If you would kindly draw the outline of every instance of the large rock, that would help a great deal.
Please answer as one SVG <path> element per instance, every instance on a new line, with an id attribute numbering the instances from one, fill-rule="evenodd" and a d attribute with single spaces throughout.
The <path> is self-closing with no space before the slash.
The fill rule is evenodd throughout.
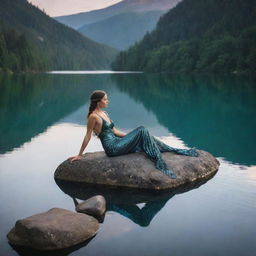
<path id="1" fill-rule="evenodd" d="M 14 228 L 7 235 L 9 242 L 14 245 L 26 246 L 41 250 L 54 250 L 66 248 L 82 242 L 90 238 L 95 235 L 99 227 L 98 221 L 94 218 L 85 214 L 72 212 L 64 209 L 57 208 L 53 208 L 46 212 L 37 214 L 17 221 Z"/>
<path id="2" fill-rule="evenodd" d="M 105 152 L 86 153 L 81 160 L 73 161 L 72 163 L 68 160 L 64 161 L 55 171 L 55 179 L 70 181 L 109 185 L 157 190 L 164 189 L 172 189 L 198 181 L 206 179 L 214 174 L 218 169 L 220 163 L 209 153 L 198 149 L 199 157 L 193 157 L 175 154 L 168 152 L 162 153 L 162 156 L 169 168 L 173 170 L 177 175 L 177 179 L 172 179 L 167 176 L 156 168 L 153 162 L 142 152 L 133 153 L 120 156 L 110 157 L 106 156 Z"/>

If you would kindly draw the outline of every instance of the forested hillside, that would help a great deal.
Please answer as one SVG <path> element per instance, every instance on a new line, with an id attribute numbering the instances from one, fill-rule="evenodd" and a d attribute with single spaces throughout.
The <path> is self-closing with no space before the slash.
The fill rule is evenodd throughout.
<path id="1" fill-rule="evenodd" d="M 43 70 L 47 68 L 47 61 L 41 51 L 32 45 L 27 38 L 24 33 L 22 35 L 15 30 L 11 28 L 5 27 L 2 24 L 0 27 L 0 71 L 11 71 L 15 72 L 20 71 Z"/>
<path id="2" fill-rule="evenodd" d="M 116 53 L 114 49 L 95 42 L 83 36 L 74 30 L 63 25 L 52 19 L 36 7 L 30 4 L 25 0 L 0 0 L 0 70 L 5 71 L 31 71 L 57 69 L 101 69 L 108 68 Z"/>
<path id="3" fill-rule="evenodd" d="M 127 50 L 120 53 L 112 65 L 113 70 L 140 70 L 158 72 L 196 72 L 200 71 L 209 72 L 256 72 L 256 7 L 255 0 L 184 0 L 166 14 L 160 18 L 156 28 L 153 32 L 145 35 L 142 41 Z"/>

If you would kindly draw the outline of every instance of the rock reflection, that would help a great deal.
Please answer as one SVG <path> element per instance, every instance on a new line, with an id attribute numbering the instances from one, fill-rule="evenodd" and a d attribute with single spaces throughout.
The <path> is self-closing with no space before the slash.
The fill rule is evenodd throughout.
<path id="1" fill-rule="evenodd" d="M 81 200 L 86 200 L 93 196 L 97 195 L 101 195 L 105 197 L 106 201 L 106 211 L 113 211 L 118 213 L 128 218 L 137 224 L 144 227 L 149 226 L 151 222 L 154 217 L 174 195 L 183 193 L 199 187 L 206 182 L 212 178 L 215 174 L 202 181 L 191 184 L 188 186 L 184 186 L 180 187 L 174 190 L 151 191 L 140 189 L 134 189 L 124 188 L 102 185 L 62 181 L 56 179 L 55 181 L 62 191 L 70 196 L 75 202 L 77 198 Z M 146 203 L 141 209 L 136 205 L 142 203 Z"/>
<path id="2" fill-rule="evenodd" d="M 33 249 L 27 247 L 19 246 L 15 246 L 11 244 L 9 245 L 21 256 L 66 256 L 88 245 L 90 242 L 95 236 L 83 242 L 76 245 L 65 249 L 50 251 L 44 251 Z"/>

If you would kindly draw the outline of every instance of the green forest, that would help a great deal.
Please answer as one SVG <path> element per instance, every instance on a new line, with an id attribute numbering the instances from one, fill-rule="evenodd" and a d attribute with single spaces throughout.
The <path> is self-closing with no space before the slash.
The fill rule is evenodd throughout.
<path id="1" fill-rule="evenodd" d="M 83 36 L 76 31 L 66 26 L 61 24 L 48 16 L 36 7 L 24 0 L 0 0 L 0 71 L 11 72 L 48 70 L 79 69 L 88 69 L 88 70 L 109 68 L 111 63 L 116 55 L 117 51 L 107 46 L 95 42 Z"/>
<path id="2" fill-rule="evenodd" d="M 26 37 L 24 33 L 20 34 L 15 30 L 11 28 L 4 28 L 2 27 L 0 31 L 0 70 L 5 72 L 10 71 L 14 72 L 25 71 L 25 72 L 30 71 L 38 71 L 43 70 L 47 68 L 47 60 L 40 51 L 31 45 Z"/>
<path id="3" fill-rule="evenodd" d="M 156 72 L 185 73 L 190 72 L 208 72 L 243 73 L 256 71 L 256 7 L 255 0 L 184 0 L 173 9 L 163 16 L 160 19 L 155 30 L 146 34 L 142 40 L 127 50 L 120 53 L 112 64 L 113 70 L 130 70 Z"/>

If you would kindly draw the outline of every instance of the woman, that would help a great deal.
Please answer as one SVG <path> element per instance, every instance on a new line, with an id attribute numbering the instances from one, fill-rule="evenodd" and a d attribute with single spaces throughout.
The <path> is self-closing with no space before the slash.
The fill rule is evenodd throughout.
<path id="1" fill-rule="evenodd" d="M 68 158 L 72 161 L 81 159 L 84 150 L 88 144 L 91 138 L 92 132 L 94 132 L 100 139 L 105 152 L 109 156 L 115 156 L 137 152 L 145 152 L 150 159 L 154 162 L 157 169 L 158 169 L 170 177 L 174 179 L 176 178 L 176 174 L 172 170 L 168 169 L 166 164 L 162 158 L 161 152 L 173 152 L 184 155 L 193 156 L 198 156 L 198 152 L 194 149 L 177 149 L 169 146 L 152 136 L 144 126 L 140 126 L 127 134 L 114 127 L 114 123 L 102 109 L 107 107 L 109 102 L 106 91 L 96 90 L 91 94 L 90 99 L 91 100 L 89 109 L 87 127 L 87 132 L 84 138 L 78 155 Z"/>

